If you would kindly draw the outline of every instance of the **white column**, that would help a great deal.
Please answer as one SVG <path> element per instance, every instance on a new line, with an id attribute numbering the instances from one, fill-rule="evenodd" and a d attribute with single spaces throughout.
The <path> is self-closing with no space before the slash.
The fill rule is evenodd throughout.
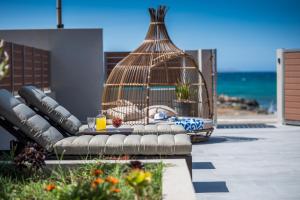
<path id="1" fill-rule="evenodd" d="M 217 118 L 217 97 L 216 99 L 217 93 L 216 87 L 217 81 L 216 83 L 217 73 L 217 67 L 216 56 L 217 52 L 216 49 L 200 49 L 196 50 L 193 50 L 185 51 L 189 54 L 194 58 L 198 65 L 199 70 L 200 70 L 205 78 L 210 99 L 210 103 L 212 110 L 213 114 L 213 118 L 214 124 L 216 124 Z M 199 105 L 198 106 L 198 112 L 200 116 L 207 117 L 208 115 L 208 109 L 207 104 L 203 103 Z M 204 86 L 200 87 L 199 86 L 198 97 L 199 99 L 203 100 L 202 97 L 206 96 Z M 202 82 L 201 77 L 199 77 L 199 82 L 201 83 Z"/>
<path id="2" fill-rule="evenodd" d="M 212 93 L 213 115 L 213 122 L 215 126 L 217 123 L 217 51 L 216 49 L 212 49 Z"/>
<path id="3" fill-rule="evenodd" d="M 277 57 L 276 61 L 277 65 L 277 115 L 278 123 L 283 124 L 284 124 L 284 84 L 284 73 L 285 69 L 284 64 L 284 49 L 277 49 L 277 53 L 276 51 Z"/>

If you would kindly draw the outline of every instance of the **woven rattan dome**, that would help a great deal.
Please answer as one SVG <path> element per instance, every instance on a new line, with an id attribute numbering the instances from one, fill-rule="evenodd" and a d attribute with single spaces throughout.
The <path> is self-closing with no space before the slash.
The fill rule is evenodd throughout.
<path id="1" fill-rule="evenodd" d="M 138 118 L 140 118 L 139 123 L 148 123 L 148 107 L 152 105 L 165 105 L 174 108 L 173 102 L 176 98 L 175 91 L 175 87 L 178 82 L 187 83 L 191 84 L 192 95 L 191 100 L 195 102 L 195 111 L 190 115 L 199 116 L 199 106 L 207 106 L 210 108 L 208 97 L 208 93 L 205 81 L 194 59 L 189 55 L 174 45 L 169 36 L 164 21 L 167 10 L 165 6 L 159 6 L 158 9 L 150 8 L 149 11 L 151 19 L 150 26 L 144 41 L 139 47 L 123 59 L 114 67 L 107 80 L 104 89 L 102 101 L 102 110 L 108 110 L 115 107 L 125 107 L 132 103 L 143 112 Z M 209 108 L 209 116 L 201 116 L 204 117 L 211 117 L 211 113 Z M 198 99 L 200 95 L 203 99 Z"/>

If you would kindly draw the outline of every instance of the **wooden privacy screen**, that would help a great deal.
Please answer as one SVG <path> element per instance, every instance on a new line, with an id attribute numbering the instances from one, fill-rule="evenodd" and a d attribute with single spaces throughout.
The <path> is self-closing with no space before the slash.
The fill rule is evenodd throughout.
<path id="1" fill-rule="evenodd" d="M 12 92 L 16 92 L 24 85 L 34 85 L 42 89 L 46 89 L 49 88 L 50 82 L 50 52 L 45 50 L 35 48 L 7 42 L 5 44 L 5 50 L 8 54 L 10 59 L 9 66 L 10 64 L 9 72 L 4 79 L 0 80 L 0 89 L 6 89 Z"/>
<path id="2" fill-rule="evenodd" d="M 125 57 L 129 55 L 130 52 L 105 52 L 105 60 L 106 74 L 106 78 L 108 77 L 113 69 L 117 64 L 119 62 Z"/>
<path id="3" fill-rule="evenodd" d="M 285 68 L 284 77 L 284 98 L 285 106 L 284 104 L 285 109 L 284 110 L 285 120 L 290 121 L 300 121 L 300 51 L 296 52 L 285 52 L 284 55 L 284 64 Z"/>

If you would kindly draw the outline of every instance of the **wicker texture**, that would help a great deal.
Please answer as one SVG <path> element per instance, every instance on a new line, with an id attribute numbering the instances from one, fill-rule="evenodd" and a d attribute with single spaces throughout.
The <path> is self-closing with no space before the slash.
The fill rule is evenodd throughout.
<path id="1" fill-rule="evenodd" d="M 108 110 L 115 107 L 123 107 L 131 113 L 131 108 L 130 101 L 142 111 L 135 113 L 138 123 L 147 124 L 149 121 L 149 112 L 147 108 L 152 105 L 165 105 L 174 108 L 174 100 L 176 99 L 175 88 L 178 82 L 190 84 L 192 93 L 190 100 L 194 102 L 193 116 L 204 117 L 211 118 L 211 109 L 206 83 L 202 74 L 199 70 L 196 62 L 192 57 L 174 45 L 169 36 L 164 21 L 167 10 L 165 6 L 161 6 L 156 9 L 150 8 L 149 11 L 151 19 L 150 27 L 143 43 L 115 66 L 112 71 L 106 82 L 102 99 L 102 110 Z M 200 116 L 200 110 L 202 106 L 206 106 L 210 107 L 209 116 Z"/>

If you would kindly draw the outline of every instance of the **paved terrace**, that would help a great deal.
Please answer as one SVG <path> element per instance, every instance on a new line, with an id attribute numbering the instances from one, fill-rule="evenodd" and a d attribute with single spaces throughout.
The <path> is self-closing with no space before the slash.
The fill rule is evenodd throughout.
<path id="1" fill-rule="evenodd" d="M 220 199 L 237 200 L 256 200 L 260 199 L 264 200 L 287 199 L 300 199 L 300 127 L 292 126 L 266 126 L 260 125 L 255 128 L 248 127 L 238 128 L 222 126 L 214 132 L 210 141 L 206 143 L 197 145 L 193 145 L 193 183 L 197 194 L 197 198 L 203 200 L 207 199 L 212 200 Z"/>

